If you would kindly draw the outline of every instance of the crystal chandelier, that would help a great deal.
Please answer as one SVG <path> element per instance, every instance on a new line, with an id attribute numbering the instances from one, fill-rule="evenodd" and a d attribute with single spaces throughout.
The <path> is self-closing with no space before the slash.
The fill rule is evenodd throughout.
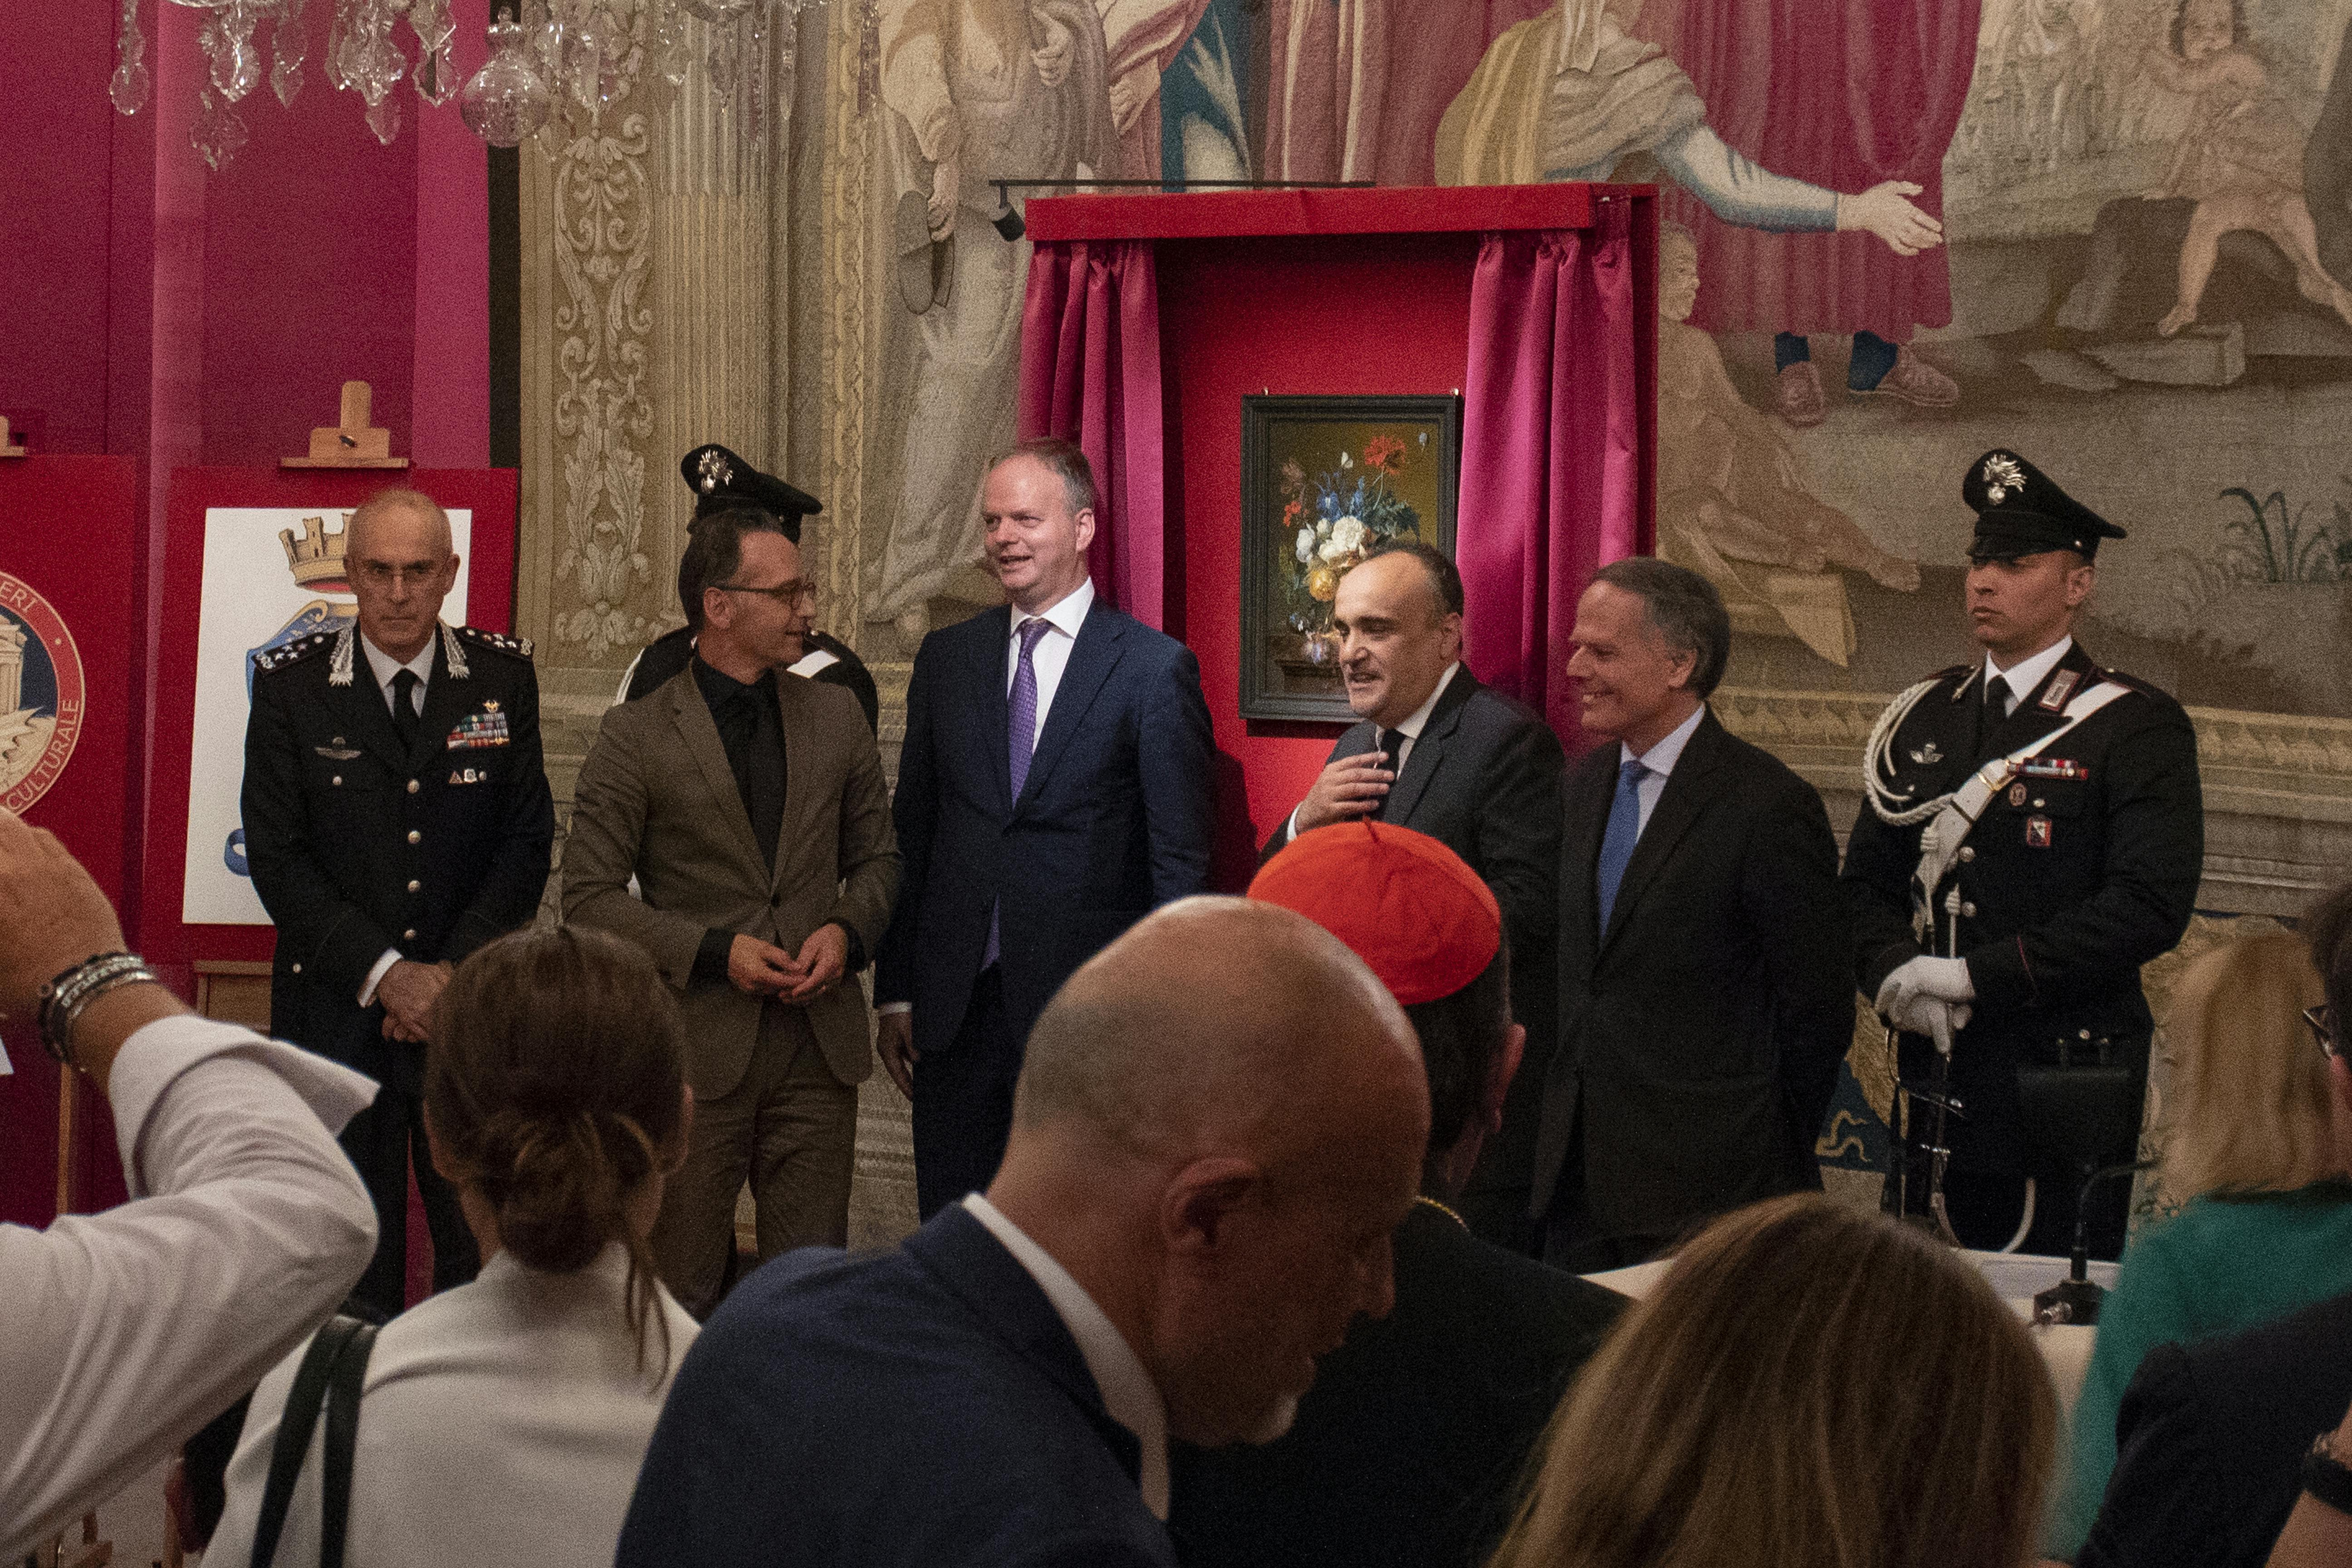
<path id="1" fill-rule="evenodd" d="M 366 105 L 365 121 L 382 143 L 392 143 L 403 126 L 402 99 L 394 90 L 404 76 L 425 104 L 438 109 L 456 98 L 467 127 L 493 146 L 514 147 L 551 123 L 583 130 L 652 77 L 674 89 L 687 82 L 699 41 L 708 87 L 723 105 L 743 96 L 748 114 L 762 116 L 771 99 L 790 106 L 794 62 L 794 23 L 803 9 L 825 0 L 521 0 L 521 20 L 504 4 L 487 30 L 491 57 L 461 89 L 452 51 L 451 0 L 319 0 L 331 14 L 322 69 L 332 89 L 356 91 Z M 204 13 L 198 37 L 209 66 L 191 142 L 207 166 L 217 173 L 244 146 L 248 134 L 236 107 L 264 77 L 259 35 L 266 24 L 271 58 L 268 79 L 282 106 L 290 107 L 301 89 L 310 41 L 305 0 L 172 0 Z M 151 86 L 137 0 L 119 0 L 118 62 L 108 90 L 119 112 L 133 115 L 147 102 Z M 700 23 L 700 39 L 689 38 L 689 17 Z M 404 21 L 409 47 L 394 37 Z M 772 83 L 770 38 L 777 38 Z"/>

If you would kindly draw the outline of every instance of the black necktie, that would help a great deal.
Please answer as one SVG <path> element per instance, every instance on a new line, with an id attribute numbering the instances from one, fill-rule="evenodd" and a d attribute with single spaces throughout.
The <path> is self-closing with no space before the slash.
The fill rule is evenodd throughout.
<path id="1" fill-rule="evenodd" d="M 2003 677 L 1994 676 L 1986 682 L 1984 700 L 1980 709 L 1977 749 L 1980 760 L 1985 754 L 1992 736 L 2007 718 L 2011 688 Z"/>
<path id="2" fill-rule="evenodd" d="M 419 730 L 419 718 L 415 702 L 415 693 L 420 680 L 412 669 L 403 668 L 395 672 L 392 681 L 392 717 L 395 733 L 404 752 L 413 752 Z"/>
<path id="3" fill-rule="evenodd" d="M 1387 770 L 1401 776 L 1404 744 L 1407 738 L 1401 730 L 1388 729 L 1381 731 L 1378 738 L 1379 749 L 1387 754 Z M 1395 782 L 1391 780 L 1389 795 L 1382 796 L 1377 808 L 1369 815 L 1377 819 L 1384 819 L 1389 804 L 1394 795 Z"/>

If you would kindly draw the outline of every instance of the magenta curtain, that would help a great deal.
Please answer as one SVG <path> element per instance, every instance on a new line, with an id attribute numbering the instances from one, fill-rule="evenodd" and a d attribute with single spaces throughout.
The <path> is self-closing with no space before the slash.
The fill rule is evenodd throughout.
<path id="1" fill-rule="evenodd" d="M 1465 585 L 1465 658 L 1479 678 L 1538 709 L 1573 750 L 1580 730 L 1565 670 L 1577 600 L 1598 566 L 1653 547 L 1643 446 L 1645 401 L 1654 395 L 1653 338 L 1641 331 L 1645 298 L 1631 201 L 1599 203 L 1591 229 L 1487 234 L 1473 280 L 1456 557 Z"/>
<path id="2" fill-rule="evenodd" d="M 1078 442 L 1094 468 L 1100 492 L 1089 565 L 1096 590 L 1113 605 L 1157 629 L 1163 622 L 1163 412 L 1154 247 L 1149 241 L 1061 241 L 1034 246 L 1024 310 L 1018 426 L 1022 439 L 1055 435 Z"/>

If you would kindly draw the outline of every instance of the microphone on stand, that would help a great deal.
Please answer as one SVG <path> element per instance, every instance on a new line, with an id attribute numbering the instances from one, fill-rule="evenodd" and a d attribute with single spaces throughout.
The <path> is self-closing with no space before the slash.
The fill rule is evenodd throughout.
<path id="1" fill-rule="evenodd" d="M 2138 1161 L 2108 1166 L 2088 1174 L 2079 1189 L 2069 1277 L 2033 1297 L 2035 1324 L 2096 1325 L 2105 1289 L 2088 1279 L 2088 1202 L 2093 1190 L 2101 1183 L 2152 1167 L 2154 1161 Z"/>

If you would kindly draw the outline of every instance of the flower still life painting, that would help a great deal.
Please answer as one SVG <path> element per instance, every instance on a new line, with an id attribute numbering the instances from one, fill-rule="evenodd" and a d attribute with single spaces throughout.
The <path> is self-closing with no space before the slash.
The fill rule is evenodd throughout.
<path id="1" fill-rule="evenodd" d="M 1333 603 L 1343 574 L 1385 543 L 1415 539 L 1454 554 L 1462 406 L 1454 395 L 1339 397 L 1265 395 L 1243 399 L 1243 586 L 1240 709 L 1244 719 L 1351 721 L 1340 672 L 1341 645 L 1333 623 Z"/>

